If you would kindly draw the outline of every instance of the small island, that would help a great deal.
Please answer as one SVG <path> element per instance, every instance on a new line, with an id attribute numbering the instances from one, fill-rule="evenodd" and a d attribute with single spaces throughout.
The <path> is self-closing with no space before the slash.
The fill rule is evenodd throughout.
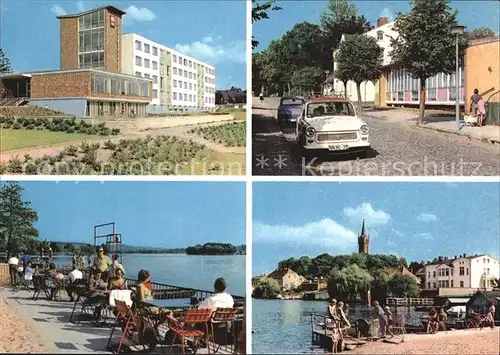
<path id="1" fill-rule="evenodd" d="M 191 255 L 246 255 L 246 245 L 235 246 L 231 244 L 227 243 L 206 243 L 202 245 L 189 246 L 185 250 L 186 254 Z"/>

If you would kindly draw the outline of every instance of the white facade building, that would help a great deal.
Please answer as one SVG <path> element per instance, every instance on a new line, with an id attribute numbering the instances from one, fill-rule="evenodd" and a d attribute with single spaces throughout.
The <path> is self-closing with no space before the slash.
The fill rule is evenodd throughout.
<path id="1" fill-rule="evenodd" d="M 391 44 L 391 38 L 397 38 L 398 33 L 393 30 L 394 22 L 389 22 L 385 16 L 377 20 L 377 27 L 365 34 L 366 35 L 376 38 L 379 46 L 384 50 L 383 59 L 383 66 L 387 65 L 391 63 L 391 58 L 390 53 L 392 49 Z M 360 84 L 361 98 L 362 102 L 367 102 L 369 103 L 374 102 L 376 87 L 373 82 L 369 81 L 370 82 L 364 82 Z M 334 79 L 333 85 L 326 85 L 324 95 L 330 95 L 335 94 L 344 96 L 344 85 L 340 80 Z M 347 92 L 347 98 L 352 101 L 356 102 L 358 97 L 356 84 L 352 81 L 348 81 L 346 90 Z M 336 53 L 334 53 L 334 70 L 337 70 L 337 63 L 335 60 Z M 341 43 L 346 40 L 345 35 L 342 35 Z"/>
<path id="2" fill-rule="evenodd" d="M 429 264 L 425 265 L 425 283 L 422 287 L 427 290 L 436 290 L 440 288 L 469 288 L 478 289 L 476 288 L 487 289 L 492 288 L 494 284 L 494 280 L 500 278 L 500 262 L 496 259 L 486 254 L 470 256 L 464 254 L 449 260 L 447 257 L 440 257 Z"/>
<path id="3" fill-rule="evenodd" d="M 152 96 L 152 101 L 148 107 L 148 113 L 162 113 L 174 111 L 211 111 L 215 106 L 215 98 L 216 72 L 214 67 L 182 53 L 167 47 L 134 33 L 122 34 L 122 72 L 132 75 L 149 78 L 153 81 Z"/>

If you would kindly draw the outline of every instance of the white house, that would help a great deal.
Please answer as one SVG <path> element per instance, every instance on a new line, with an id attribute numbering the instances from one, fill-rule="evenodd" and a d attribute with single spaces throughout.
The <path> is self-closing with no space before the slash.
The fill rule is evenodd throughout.
<path id="1" fill-rule="evenodd" d="M 393 31 L 394 22 L 388 22 L 388 17 L 382 17 L 377 20 L 377 27 L 365 34 L 366 35 L 376 38 L 379 46 L 384 49 L 383 65 L 387 65 L 391 63 L 390 50 L 391 52 L 391 38 L 397 38 L 398 34 L 397 32 Z M 372 82 L 365 82 L 361 84 L 361 98 L 363 102 L 374 102 L 376 87 Z M 325 85 L 325 95 L 340 94 L 344 95 L 344 85 L 340 80 L 334 79 L 333 85 Z M 357 101 L 357 88 L 355 83 L 350 80 L 347 84 L 347 97 L 352 101 Z M 334 54 L 334 70 L 337 70 L 337 62 L 335 61 L 335 57 L 338 52 L 338 49 Z M 342 35 L 341 43 L 346 40 L 346 36 Z"/>
<path id="2" fill-rule="evenodd" d="M 422 285 L 425 290 L 436 290 L 442 288 L 454 288 L 491 289 L 494 285 L 494 280 L 500 278 L 500 262 L 496 259 L 486 254 L 469 256 L 465 254 L 456 256 L 452 259 L 440 256 L 431 263 L 425 265 L 425 283 Z"/>
<path id="3" fill-rule="evenodd" d="M 122 34 L 122 71 L 128 74 L 152 79 L 153 83 L 152 94 L 152 100 L 148 108 L 149 113 L 157 113 L 166 112 L 176 109 L 191 111 L 211 110 L 215 107 L 216 75 L 215 67 L 148 39 L 135 33 Z"/>

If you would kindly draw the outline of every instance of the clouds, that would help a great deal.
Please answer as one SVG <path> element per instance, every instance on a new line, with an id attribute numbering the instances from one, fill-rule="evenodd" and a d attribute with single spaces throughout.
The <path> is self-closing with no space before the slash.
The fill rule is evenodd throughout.
<path id="1" fill-rule="evenodd" d="M 380 227 L 385 225 L 389 222 L 391 218 L 390 214 L 381 210 L 377 210 L 372 207 L 371 203 L 365 202 L 355 208 L 351 207 L 347 207 L 343 209 L 344 216 L 352 223 L 360 224 L 363 219 L 365 219 L 367 224 L 371 227 Z"/>
<path id="2" fill-rule="evenodd" d="M 246 45 L 244 40 L 228 42 L 221 41 L 221 37 L 214 38 L 213 36 L 209 35 L 198 41 L 187 44 L 176 44 L 175 49 L 181 52 L 214 65 L 221 62 L 227 61 L 241 63 L 246 63 Z"/>
<path id="3" fill-rule="evenodd" d="M 261 242 L 268 243 L 279 243 L 288 244 L 293 243 L 299 245 L 319 245 L 344 250 L 352 249 L 355 245 L 357 240 L 357 234 L 353 231 L 343 226 L 331 219 L 324 219 L 308 223 L 301 226 L 283 225 L 274 225 L 257 222 L 253 223 L 253 240 L 257 243 Z"/>
<path id="4" fill-rule="evenodd" d="M 437 216 L 433 214 L 425 213 L 423 213 L 417 216 L 417 220 L 423 222 L 434 222 L 438 220 Z"/>
<path id="5" fill-rule="evenodd" d="M 157 15 L 147 8 L 143 7 L 137 8 L 136 6 L 132 5 L 125 9 L 126 15 L 124 16 L 124 20 L 129 21 L 129 20 L 138 21 L 150 22 L 156 19 Z"/>
<path id="6" fill-rule="evenodd" d="M 67 13 L 60 5 L 56 4 L 54 4 L 51 8 L 50 10 L 57 16 L 60 16 L 67 15 Z"/>

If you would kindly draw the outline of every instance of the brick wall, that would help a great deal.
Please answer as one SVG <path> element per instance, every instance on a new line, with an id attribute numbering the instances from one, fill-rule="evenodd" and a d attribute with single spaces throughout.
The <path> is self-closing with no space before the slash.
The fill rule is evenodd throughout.
<path id="1" fill-rule="evenodd" d="M 121 46 L 122 20 L 120 15 L 112 11 L 112 9 L 106 9 L 105 12 L 105 70 L 116 72 L 121 72 Z M 114 26 L 113 28 L 111 20 L 112 16 L 114 19 Z"/>
<path id="2" fill-rule="evenodd" d="M 65 18 L 60 20 L 60 69 L 65 70 L 78 68 L 78 48 L 79 44 L 78 23 L 78 18 Z"/>
<path id="3" fill-rule="evenodd" d="M 46 98 L 69 97 L 86 97 L 90 95 L 91 79 L 91 72 L 71 72 L 69 73 L 60 73 L 37 75 L 33 75 L 31 82 L 31 98 Z"/>

